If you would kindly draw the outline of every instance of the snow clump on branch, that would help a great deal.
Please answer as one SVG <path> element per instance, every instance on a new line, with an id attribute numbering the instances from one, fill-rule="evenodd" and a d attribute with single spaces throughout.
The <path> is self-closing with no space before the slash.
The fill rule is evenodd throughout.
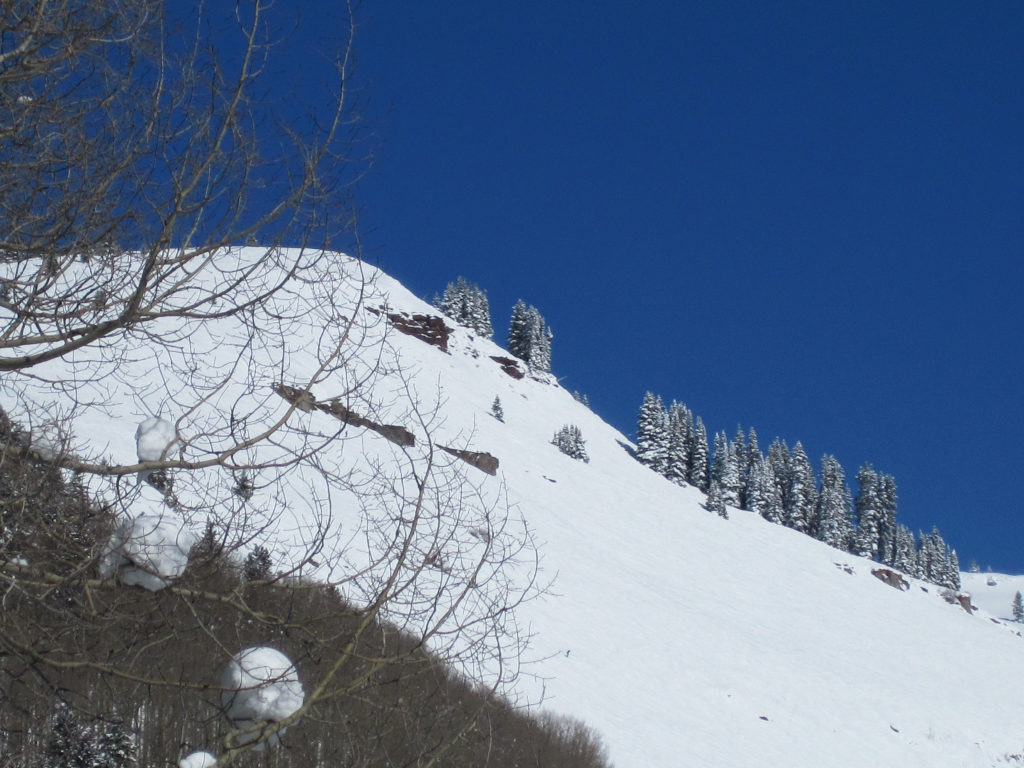
<path id="1" fill-rule="evenodd" d="M 138 427 L 136 432 L 137 454 L 140 462 L 149 461 L 158 461 L 166 458 L 171 448 L 177 441 L 177 435 L 175 427 L 169 422 L 158 417 L 150 417 L 141 422 Z"/>
<path id="2" fill-rule="evenodd" d="M 197 539 L 181 519 L 160 502 L 152 502 L 145 496 L 153 491 L 146 490 L 140 498 L 140 502 L 150 502 L 152 509 L 120 522 L 104 549 L 99 566 L 100 576 L 105 579 L 116 578 L 123 584 L 141 586 L 151 591 L 158 591 L 183 574 L 187 565 L 189 553 Z"/>
<path id="3" fill-rule="evenodd" d="M 241 651 L 233 657 L 221 675 L 222 703 L 226 716 L 236 728 L 251 730 L 242 735 L 239 743 L 248 743 L 259 738 L 258 723 L 278 722 L 292 715 L 303 706 L 304 691 L 294 666 L 287 656 L 272 647 L 253 647 Z M 284 727 L 274 733 L 267 741 L 273 744 L 279 743 Z M 253 749 L 260 750 L 265 745 L 259 744 Z"/>
<path id="4" fill-rule="evenodd" d="M 178 764 L 179 768 L 210 768 L 216 764 L 217 758 L 212 754 L 206 751 L 197 751 L 181 759 Z"/>

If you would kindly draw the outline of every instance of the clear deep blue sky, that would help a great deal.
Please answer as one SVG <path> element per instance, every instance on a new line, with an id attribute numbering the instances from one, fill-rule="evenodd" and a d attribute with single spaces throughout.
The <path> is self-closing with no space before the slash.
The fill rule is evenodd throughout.
<path id="1" fill-rule="evenodd" d="M 830 452 L 843 463 L 850 483 L 863 461 L 896 476 L 901 520 L 916 530 L 937 525 L 962 558 L 997 570 L 1024 572 L 1021 517 L 1024 512 L 1024 426 L 1021 291 L 1024 279 L 1024 4 L 1017 2 L 652 2 L 373 1 L 357 12 L 356 79 L 363 100 L 364 134 L 376 148 L 374 164 L 356 190 L 365 255 L 426 299 L 460 274 L 488 290 L 497 335 L 503 343 L 512 304 L 520 298 L 539 307 L 555 333 L 552 367 L 567 388 L 587 393 L 596 412 L 629 435 L 645 390 L 686 402 L 713 431 L 755 426 L 764 448 L 774 436 L 803 443 L 813 461 Z"/>

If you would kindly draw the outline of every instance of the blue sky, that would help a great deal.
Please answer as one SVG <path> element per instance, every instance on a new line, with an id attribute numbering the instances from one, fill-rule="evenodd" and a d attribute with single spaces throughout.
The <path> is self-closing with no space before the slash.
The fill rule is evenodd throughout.
<path id="1" fill-rule="evenodd" d="M 813 461 L 830 452 L 842 461 L 850 482 L 863 461 L 896 476 L 901 520 L 916 530 L 936 524 L 967 563 L 1024 573 L 1019 520 L 1024 494 L 1022 316 L 1018 296 L 1024 280 L 1024 8 L 1020 3 L 906 2 L 480 2 L 415 3 L 375 0 L 357 11 L 356 72 L 365 140 L 375 160 L 355 191 L 365 255 L 427 299 L 461 274 L 488 290 L 499 341 L 517 298 L 538 306 L 554 331 L 553 369 L 567 388 L 587 393 L 596 412 L 629 434 L 645 390 L 684 401 L 714 430 L 756 427 L 764 447 L 775 436 L 803 443 Z"/>

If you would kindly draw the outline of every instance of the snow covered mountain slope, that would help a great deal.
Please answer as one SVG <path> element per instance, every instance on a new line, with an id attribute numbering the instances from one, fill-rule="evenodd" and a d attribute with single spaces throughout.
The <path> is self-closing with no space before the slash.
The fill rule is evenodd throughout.
<path id="1" fill-rule="evenodd" d="M 546 594 L 519 607 L 518 624 L 533 633 L 528 665 L 514 688 L 520 698 L 581 718 L 601 734 L 618 768 L 795 766 L 849 768 L 1017 765 L 1024 750 L 1024 641 L 1005 620 L 1009 607 L 972 614 L 943 600 L 938 587 L 913 581 L 905 592 L 872 577 L 873 565 L 743 511 L 731 510 L 727 521 L 702 509 L 703 495 L 691 487 L 677 487 L 634 461 L 627 439 L 551 381 L 512 377 L 494 357 L 509 357 L 498 345 L 455 327 L 446 351 L 388 327 L 384 314 L 437 314 L 386 274 L 373 274 L 372 296 L 352 307 L 366 322 L 356 356 L 344 370 L 319 372 L 301 350 L 317 338 L 315 314 L 292 330 L 288 356 L 268 352 L 268 381 L 307 382 L 321 403 L 364 373 L 357 400 L 379 423 L 404 426 L 422 441 L 492 454 L 501 461 L 495 477 L 466 468 L 476 498 L 506 501 L 525 520 L 540 548 L 542 582 L 551 584 Z M 104 385 L 101 397 L 78 397 L 71 444 L 81 454 L 102 453 L 112 462 L 134 463 L 136 425 L 149 415 L 170 418 L 183 435 L 214 417 L 178 393 L 178 369 L 155 367 L 142 348 L 118 361 L 117 386 Z M 336 579 L 352 558 L 331 560 L 330 547 L 343 545 L 350 556 L 362 547 L 345 494 L 321 506 L 299 491 L 306 480 L 289 480 L 290 513 L 264 534 L 300 560 L 307 557 L 302 535 L 325 526 L 303 516 L 332 515 L 332 535 L 318 542 L 320 568 L 327 559 Z M 62 413 L 61 391 L 38 380 L 2 387 L 3 407 L 23 415 L 31 402 Z M 404 452 L 368 429 L 338 463 L 367 460 L 401 469 Z M 288 414 L 289 440 L 327 433 L 337 421 L 316 409 Z M 549 441 L 565 423 L 580 426 L 590 461 L 584 464 L 561 454 Z M 219 366 L 229 333 L 218 330 L 188 336 L 197 353 Z M 286 405 L 281 398 L 252 409 L 270 420 Z M 489 413 L 496 395 L 504 408 L 503 423 Z M 418 402 L 430 417 L 418 421 L 407 402 Z M 233 390 L 210 408 L 245 399 Z M 60 364 L 48 369 L 51 379 L 61 379 Z M 268 483 L 256 495 L 275 493 Z"/>
<path id="2" fill-rule="evenodd" d="M 962 589 L 971 595 L 972 602 L 993 616 L 999 617 L 1008 622 L 1013 620 L 1012 603 L 1017 592 L 1024 594 L 1024 575 L 1012 575 L 993 573 L 961 573 Z M 1017 625 L 1016 628 L 1024 632 L 1024 626 Z"/>

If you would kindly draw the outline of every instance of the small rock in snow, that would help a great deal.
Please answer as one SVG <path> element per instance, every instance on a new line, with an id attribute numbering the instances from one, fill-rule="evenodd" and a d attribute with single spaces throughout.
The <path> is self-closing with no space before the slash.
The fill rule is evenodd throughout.
<path id="1" fill-rule="evenodd" d="M 222 704 L 226 715 L 236 728 L 253 728 L 263 721 L 279 721 L 295 713 L 303 705 L 304 693 L 295 668 L 287 656 L 274 648 L 266 647 L 253 647 L 241 651 L 231 659 L 221 676 Z M 242 736 L 242 744 L 258 739 L 258 731 Z M 279 743 L 283 728 L 268 739 L 268 743 Z M 259 750 L 265 745 L 260 744 L 253 748 Z"/>

